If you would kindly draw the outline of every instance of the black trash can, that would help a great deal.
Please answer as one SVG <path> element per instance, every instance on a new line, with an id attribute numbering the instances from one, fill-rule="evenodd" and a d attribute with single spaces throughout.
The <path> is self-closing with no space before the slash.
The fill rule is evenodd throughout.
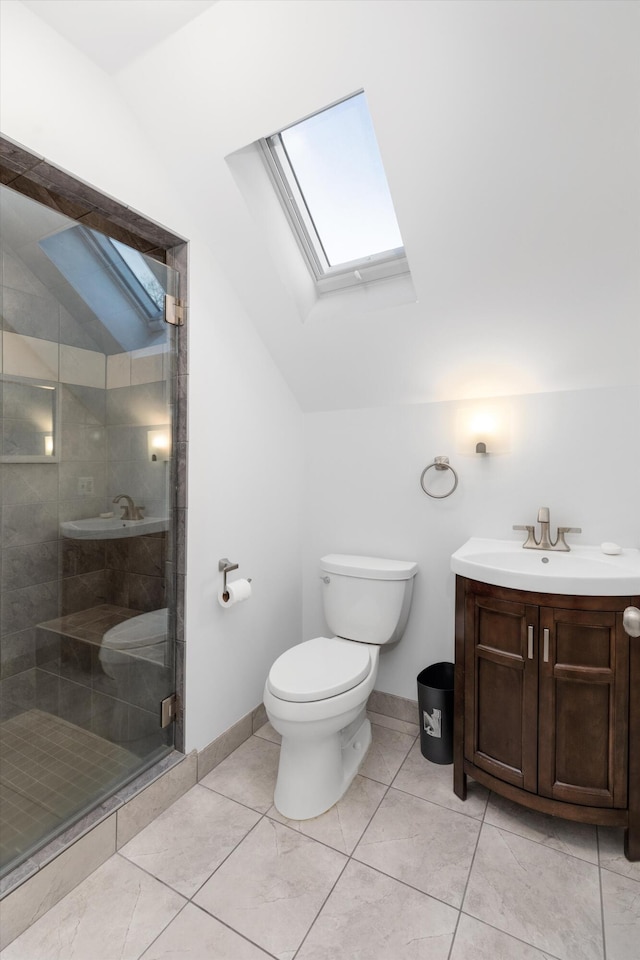
<path id="1" fill-rule="evenodd" d="M 421 753 L 429 761 L 440 764 L 451 764 L 453 760 L 453 712 L 454 664 L 449 662 L 441 662 L 432 665 L 421 671 L 417 677 Z"/>

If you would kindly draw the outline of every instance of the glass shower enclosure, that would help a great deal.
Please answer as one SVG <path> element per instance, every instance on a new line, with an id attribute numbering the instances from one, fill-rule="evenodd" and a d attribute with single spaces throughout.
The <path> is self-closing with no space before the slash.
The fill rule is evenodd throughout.
<path id="1" fill-rule="evenodd" d="M 177 274 L 165 264 L 7 188 L 0 188 L 2 330 L 0 364 L 0 871 L 9 871 L 173 748 L 173 725 L 161 717 L 161 706 L 175 691 L 174 476 L 175 328 L 165 322 L 165 295 L 177 297 Z"/>

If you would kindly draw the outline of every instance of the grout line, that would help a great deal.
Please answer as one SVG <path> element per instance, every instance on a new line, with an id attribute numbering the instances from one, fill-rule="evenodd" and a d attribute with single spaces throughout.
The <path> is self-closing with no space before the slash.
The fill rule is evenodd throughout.
<path id="1" fill-rule="evenodd" d="M 524 946 L 537 951 L 546 959 L 551 960 L 565 960 L 556 954 L 551 954 L 549 950 L 545 948 L 538 947 L 528 941 L 526 941 L 490 923 L 464 911 L 460 909 L 460 914 L 470 918 L 502 935 L 511 939 L 515 942 L 520 943 Z"/>
<path id="2" fill-rule="evenodd" d="M 598 829 L 596 826 L 596 847 L 598 862 L 598 876 L 600 900 L 601 918 L 602 947 L 603 949 L 603 960 L 607 960 L 606 931 L 605 922 L 604 899 L 602 877 L 602 867 L 600 863 L 600 838 Z"/>
<path id="3" fill-rule="evenodd" d="M 470 863 L 469 870 L 460 901 L 460 906 L 458 909 L 458 914 L 449 952 L 448 957 L 450 959 L 453 949 L 460 921 L 468 887 L 476 856 L 481 834 L 484 826 L 484 822 L 481 822 Z"/>
<path id="4" fill-rule="evenodd" d="M 310 934 L 326 904 L 350 863 L 354 860 L 353 855 L 366 831 L 377 813 L 381 805 L 388 793 L 390 786 L 385 784 L 386 788 L 363 830 L 355 844 L 352 852 L 346 855 L 347 859 L 339 875 L 329 891 L 294 954 L 293 960 L 296 958 L 303 945 Z M 316 838 L 307 838 L 311 840 Z M 356 860 L 355 863 L 361 863 Z"/>
<path id="5" fill-rule="evenodd" d="M 159 883 L 174 894 L 182 898 L 186 902 L 181 909 L 189 902 L 189 898 L 174 888 L 166 881 L 149 871 L 146 867 L 131 860 L 119 850 L 116 850 L 105 863 L 114 857 L 117 857 L 127 862 L 129 865 L 142 872 L 152 879 Z M 79 884 L 74 890 L 78 889 Z M 75 892 L 72 889 L 71 893 Z"/>
<path id="6" fill-rule="evenodd" d="M 381 875 L 421 895 L 437 902 L 459 913 L 461 912 L 461 907 L 457 907 L 451 903 L 438 897 L 434 894 L 427 893 L 423 890 L 402 879 L 387 873 L 380 868 L 359 860 L 355 857 L 351 857 L 356 863 Z"/>
<path id="7" fill-rule="evenodd" d="M 238 842 L 233 847 L 224 858 L 198 887 L 188 899 L 191 903 L 193 900 L 219 869 L 248 837 L 256 830 L 260 823 L 264 820 L 266 815 L 262 814 L 256 822 Z"/>
<path id="8" fill-rule="evenodd" d="M 263 816 L 271 821 L 287 828 L 291 830 L 299 836 L 302 836 L 330 850 L 341 854 L 351 860 L 355 851 L 371 821 L 377 812 L 389 789 L 389 786 L 372 780 L 371 782 L 386 787 L 375 809 L 366 825 L 363 829 L 354 846 L 352 853 L 348 853 L 331 845 L 328 842 L 312 836 L 303 832 L 278 819 L 267 811 Z M 304 821 L 290 821 L 294 823 L 306 822 Z"/>
<path id="9" fill-rule="evenodd" d="M 395 785 L 395 782 L 392 782 L 391 787 L 398 792 L 410 797 L 435 805 L 444 810 L 464 816 L 468 819 L 480 823 L 484 822 L 484 812 L 482 816 L 474 816 L 465 812 L 464 810 L 459 810 L 448 806 L 443 803 L 436 800 L 429 800 L 422 796 L 412 793 L 407 789 L 402 788 Z"/>
<path id="10" fill-rule="evenodd" d="M 151 872 L 143 866 L 131 860 L 118 850 L 111 856 L 118 856 L 135 868 L 141 871 L 164 887 L 182 898 L 184 902 L 178 911 L 165 925 L 153 940 L 145 946 L 142 952 L 136 960 L 140 960 L 149 949 L 185 909 L 187 905 L 191 905 L 209 917 L 214 919 L 235 934 L 262 951 L 269 957 L 274 957 L 266 948 L 251 940 L 244 934 L 234 928 L 199 904 L 195 903 L 193 899 L 202 888 L 211 878 L 228 858 L 264 818 L 264 814 L 260 819 L 235 846 L 193 894 L 189 897 L 177 890 L 164 880 Z"/>
<path id="11" fill-rule="evenodd" d="M 192 906 L 209 917 L 214 919 L 232 933 L 241 938 L 264 953 L 268 957 L 274 958 L 274 960 L 278 960 L 278 958 L 263 946 L 253 941 L 247 936 L 229 925 L 228 923 L 211 913 L 203 907 L 196 903 L 189 901 Z"/>
<path id="12" fill-rule="evenodd" d="M 176 914 L 168 921 L 148 945 L 143 950 L 138 956 L 136 960 L 140 960 L 144 955 L 157 941 L 164 933 L 167 929 L 178 917 L 185 909 L 190 901 L 186 901 L 180 908 Z"/>
<path id="13" fill-rule="evenodd" d="M 333 885 L 331 887 L 315 915 L 300 943 L 296 949 L 293 956 L 293 960 L 297 957 L 305 942 L 309 936 L 325 906 L 351 861 L 351 857 L 347 857 L 343 866 Z"/>
<path id="14" fill-rule="evenodd" d="M 589 864 L 593 867 L 599 867 L 599 860 L 590 860 L 586 858 L 551 845 L 545 843 L 540 839 L 524 835 L 523 833 L 519 833 L 512 827 L 494 824 L 487 821 L 483 818 L 482 824 L 488 827 L 520 838 L 529 842 L 538 844 L 550 852 L 558 854 Z M 596 857 L 597 855 L 597 832 L 596 834 Z M 593 826 L 595 830 L 595 825 L 589 824 L 585 824 L 585 826 Z M 570 822 L 562 820 L 562 824 Z"/>

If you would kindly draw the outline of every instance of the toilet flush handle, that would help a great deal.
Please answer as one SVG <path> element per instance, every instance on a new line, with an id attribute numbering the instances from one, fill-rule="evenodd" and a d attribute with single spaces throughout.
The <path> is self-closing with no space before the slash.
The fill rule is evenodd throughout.
<path id="1" fill-rule="evenodd" d="M 320 578 L 325 584 L 329 584 L 330 582 L 330 577 L 325 575 L 326 576 L 322 576 L 321 574 Z"/>

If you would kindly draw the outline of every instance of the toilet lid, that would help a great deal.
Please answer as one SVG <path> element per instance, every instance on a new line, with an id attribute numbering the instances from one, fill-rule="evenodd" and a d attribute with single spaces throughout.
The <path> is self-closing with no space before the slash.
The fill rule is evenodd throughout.
<path id="1" fill-rule="evenodd" d="M 138 615 L 122 622 L 106 631 L 102 640 L 102 647 L 118 650 L 125 650 L 149 646 L 161 643 L 167 639 L 168 625 L 168 608 L 164 608 Z"/>
<path id="2" fill-rule="evenodd" d="M 273 694 L 283 700 L 301 702 L 323 700 L 351 689 L 363 680 L 371 671 L 371 660 L 368 646 L 339 638 L 318 637 L 290 648 L 277 659 L 271 668 L 268 678 L 268 686 Z"/>

